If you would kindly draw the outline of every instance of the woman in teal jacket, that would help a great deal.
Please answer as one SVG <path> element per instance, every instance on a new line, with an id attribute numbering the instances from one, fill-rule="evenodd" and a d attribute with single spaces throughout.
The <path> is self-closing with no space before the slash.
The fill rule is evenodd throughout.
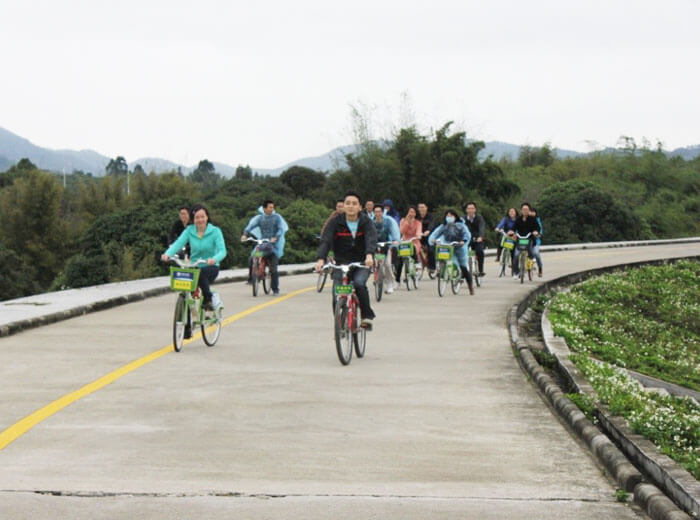
<path id="1" fill-rule="evenodd" d="M 219 272 L 219 263 L 228 255 L 221 229 L 210 223 L 210 217 L 207 208 L 202 205 L 195 205 L 192 209 L 194 225 L 187 226 L 178 238 L 165 252 L 161 257 L 163 261 L 167 262 L 169 258 L 187 244 L 190 244 L 191 262 L 194 263 L 198 260 L 206 260 L 206 265 L 200 268 L 199 285 L 203 294 L 203 305 L 205 309 L 212 310 L 210 284 L 215 280 Z"/>

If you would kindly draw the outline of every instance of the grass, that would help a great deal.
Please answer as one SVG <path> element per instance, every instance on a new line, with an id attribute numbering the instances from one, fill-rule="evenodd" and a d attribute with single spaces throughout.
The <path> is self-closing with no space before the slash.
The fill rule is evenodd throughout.
<path id="1" fill-rule="evenodd" d="M 663 452 L 675 460 L 700 481 L 700 406 L 691 399 L 660 395 L 646 391 L 622 368 L 630 369 L 700 391 L 700 263 L 685 261 L 673 265 L 651 266 L 593 278 L 573 287 L 570 293 L 556 295 L 550 303 L 550 318 L 555 334 L 564 337 L 572 351 L 572 359 L 594 388 L 600 401 L 606 404 L 614 414 L 626 417 L 633 431 L 648 438 Z M 569 396 L 586 414 L 592 413 L 593 400 L 579 395 Z"/>

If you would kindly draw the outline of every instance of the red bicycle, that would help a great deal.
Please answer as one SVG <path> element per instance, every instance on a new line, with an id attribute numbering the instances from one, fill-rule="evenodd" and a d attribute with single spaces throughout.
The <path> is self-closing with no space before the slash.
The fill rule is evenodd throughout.
<path id="1" fill-rule="evenodd" d="M 336 351 L 342 366 L 350 363 L 353 351 L 353 347 L 358 358 L 362 358 L 365 354 L 366 340 L 366 330 L 360 326 L 360 313 L 359 302 L 354 285 L 349 278 L 349 271 L 354 268 L 369 268 L 363 264 L 356 261 L 347 265 L 327 264 L 323 266 L 323 271 L 342 271 L 342 279 L 340 283 L 334 283 L 333 288 L 335 301 L 334 310 L 334 324 Z"/>
<path id="2" fill-rule="evenodd" d="M 262 282 L 263 289 L 265 294 L 269 294 L 271 290 L 271 274 L 266 257 L 272 251 L 273 245 L 269 239 L 255 239 L 250 237 L 245 241 L 255 242 L 256 246 L 253 252 L 253 261 L 251 275 L 252 289 L 254 298 L 258 295 L 260 282 Z"/>

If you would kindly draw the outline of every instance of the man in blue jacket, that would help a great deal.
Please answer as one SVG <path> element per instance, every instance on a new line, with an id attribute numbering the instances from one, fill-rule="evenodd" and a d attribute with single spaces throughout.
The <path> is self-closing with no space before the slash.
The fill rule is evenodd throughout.
<path id="1" fill-rule="evenodd" d="M 258 228 L 260 239 L 270 239 L 271 245 L 265 256 L 269 263 L 271 278 L 271 287 L 274 295 L 279 294 L 279 282 L 278 265 L 282 252 L 281 248 L 283 244 L 284 234 L 288 228 L 279 214 L 275 213 L 275 203 L 271 200 L 267 200 L 263 202 L 263 213 L 252 218 L 247 225 L 241 238 L 242 242 L 246 241 L 256 228 Z"/>

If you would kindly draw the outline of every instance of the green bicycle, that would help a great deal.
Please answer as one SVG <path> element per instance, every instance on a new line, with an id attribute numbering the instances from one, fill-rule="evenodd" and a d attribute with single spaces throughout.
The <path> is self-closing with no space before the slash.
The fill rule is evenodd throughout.
<path id="1" fill-rule="evenodd" d="M 439 243 L 435 246 L 437 266 L 438 292 L 440 297 L 444 296 L 447 285 L 450 284 L 453 294 L 458 294 L 462 284 L 462 277 L 460 269 L 454 260 L 454 247 L 460 242 L 451 242 L 449 243 Z"/>
<path id="2" fill-rule="evenodd" d="M 207 263 L 203 260 L 199 260 L 193 264 L 182 261 L 175 257 L 171 257 L 170 261 L 178 265 L 170 267 L 170 288 L 179 293 L 176 302 L 173 323 L 173 347 L 176 352 L 180 352 L 184 343 L 185 329 L 189 321 L 192 328 L 200 326 L 203 340 L 207 346 L 211 347 L 215 345 L 221 334 L 223 308 L 218 293 L 212 292 L 212 302 L 215 310 L 211 311 L 203 310 L 201 292 L 197 285 L 200 271 L 196 266 L 201 263 Z"/>
<path id="3" fill-rule="evenodd" d="M 407 290 L 410 291 L 412 285 L 414 289 L 417 289 L 418 276 L 416 268 L 416 261 L 414 258 L 414 245 L 412 241 L 401 241 L 398 246 L 398 254 L 403 264 L 404 281 L 406 285 Z"/>

